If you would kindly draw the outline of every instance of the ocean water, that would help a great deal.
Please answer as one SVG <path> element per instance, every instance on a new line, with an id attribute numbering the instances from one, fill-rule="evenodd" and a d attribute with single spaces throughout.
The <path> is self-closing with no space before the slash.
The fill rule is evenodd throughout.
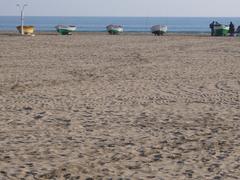
<path id="1" fill-rule="evenodd" d="M 189 32 L 202 33 L 209 32 L 209 24 L 214 20 L 220 23 L 225 24 L 229 24 L 231 20 L 236 26 L 240 25 L 240 18 L 232 17 L 234 18 L 226 17 L 218 17 L 220 18 L 212 17 L 37 17 L 25 16 L 25 25 L 34 25 L 38 31 L 55 31 L 55 26 L 59 24 L 74 25 L 78 27 L 78 31 L 91 32 L 101 32 L 105 31 L 107 25 L 112 24 L 118 24 L 124 26 L 124 31 L 131 32 L 148 32 L 151 26 L 156 24 L 167 25 L 170 32 Z M 16 31 L 16 26 L 20 24 L 20 17 L 11 16 L 0 16 L 0 31 Z"/>

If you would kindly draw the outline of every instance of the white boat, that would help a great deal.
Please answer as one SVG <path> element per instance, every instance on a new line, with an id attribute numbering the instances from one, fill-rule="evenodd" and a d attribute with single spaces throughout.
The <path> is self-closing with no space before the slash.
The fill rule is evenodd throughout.
<path id="1" fill-rule="evenodd" d="M 155 25 L 151 27 L 151 32 L 155 35 L 159 35 L 157 36 L 162 35 L 167 32 L 168 29 L 166 25 Z"/>
<path id="2" fill-rule="evenodd" d="M 55 26 L 55 27 L 57 31 L 58 32 L 63 35 L 65 35 L 72 34 L 70 33 L 76 31 L 77 27 L 75 26 L 70 25 L 68 26 L 62 25 L 59 25 Z"/>
<path id="3" fill-rule="evenodd" d="M 122 32 L 123 32 L 123 27 L 119 25 L 114 25 L 110 24 L 112 25 L 108 25 L 106 28 L 110 35 L 111 34 L 118 34 Z"/>

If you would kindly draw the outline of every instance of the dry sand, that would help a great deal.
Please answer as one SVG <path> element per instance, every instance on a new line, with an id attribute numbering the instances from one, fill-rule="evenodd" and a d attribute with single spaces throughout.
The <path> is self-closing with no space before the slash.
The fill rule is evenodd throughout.
<path id="1" fill-rule="evenodd" d="M 218 38 L 199 36 L 173 36 L 156 37 L 148 35 L 134 35 L 112 36 L 104 34 L 77 34 L 70 36 L 50 35 L 38 35 L 34 37 L 25 37 L 2 34 L 0 38 L 0 180 L 6 180 L 57 179 L 55 180 L 69 179 L 120 180 L 133 179 L 176 180 L 187 179 L 239 179 L 240 175 L 240 50 L 240 39 L 227 37 L 223 38 Z"/>

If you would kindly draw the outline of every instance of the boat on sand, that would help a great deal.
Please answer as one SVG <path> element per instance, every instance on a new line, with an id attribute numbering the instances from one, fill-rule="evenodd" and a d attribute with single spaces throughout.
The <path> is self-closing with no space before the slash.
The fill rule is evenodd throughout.
<path id="1" fill-rule="evenodd" d="M 229 32 L 230 27 L 228 25 L 216 24 L 214 26 L 214 36 L 227 36 Z"/>
<path id="2" fill-rule="evenodd" d="M 23 26 L 23 34 L 30 35 L 32 35 L 34 33 L 35 29 L 35 27 L 33 26 Z M 16 27 L 20 34 L 21 33 L 22 35 L 22 27 L 20 26 L 18 26 Z"/>
<path id="3" fill-rule="evenodd" d="M 119 34 L 123 32 L 123 27 L 119 25 L 114 25 L 110 24 L 112 25 L 108 25 L 106 28 L 109 34 L 114 35 Z"/>
<path id="4" fill-rule="evenodd" d="M 167 32 L 168 29 L 166 25 L 155 25 L 151 27 L 151 31 L 154 35 L 158 35 L 158 36 L 162 35 Z"/>
<path id="5" fill-rule="evenodd" d="M 55 27 L 58 33 L 62 34 L 63 35 L 71 35 L 72 32 L 76 31 L 77 27 L 76 26 L 68 25 L 69 26 L 63 25 L 59 25 L 55 26 Z"/>

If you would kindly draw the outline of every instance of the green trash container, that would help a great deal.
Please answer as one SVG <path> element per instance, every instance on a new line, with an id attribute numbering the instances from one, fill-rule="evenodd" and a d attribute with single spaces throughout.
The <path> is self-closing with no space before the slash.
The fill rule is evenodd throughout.
<path id="1" fill-rule="evenodd" d="M 214 28 L 214 36 L 227 36 L 229 32 L 229 26 L 221 25 L 215 25 Z"/>

